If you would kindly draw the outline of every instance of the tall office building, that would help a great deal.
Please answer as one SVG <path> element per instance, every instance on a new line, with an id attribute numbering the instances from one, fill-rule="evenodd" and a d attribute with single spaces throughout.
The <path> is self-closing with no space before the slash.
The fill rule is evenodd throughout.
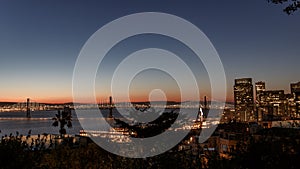
<path id="1" fill-rule="evenodd" d="M 300 91 L 300 82 L 296 83 L 292 83 L 290 84 L 291 90 L 291 92 L 292 94 Z"/>
<path id="2" fill-rule="evenodd" d="M 300 118 L 300 82 L 296 83 L 292 83 L 290 84 L 291 90 L 292 100 L 293 98 L 292 109 L 291 116 L 296 118 Z"/>
<path id="3" fill-rule="evenodd" d="M 234 90 L 234 97 L 235 113 L 235 117 L 236 121 L 241 122 L 247 122 L 256 121 L 256 118 L 254 112 L 254 106 L 253 91 L 252 78 L 242 78 L 240 79 L 235 79 Z"/>
<path id="4" fill-rule="evenodd" d="M 259 110 L 262 110 L 263 112 L 263 119 L 266 120 L 274 120 L 279 119 L 286 116 L 287 102 L 286 95 L 284 94 L 284 90 L 267 90 L 269 91 L 264 91 L 260 96 L 260 101 Z"/>
<path id="5" fill-rule="evenodd" d="M 264 92 L 266 88 L 265 87 L 265 82 L 259 81 L 260 82 L 256 82 L 255 85 L 256 99 L 256 101 L 259 101 L 259 95 L 260 95 Z"/>
<path id="6" fill-rule="evenodd" d="M 255 103 L 255 108 L 257 115 L 258 122 L 263 121 L 270 121 L 283 118 L 287 116 L 287 110 L 288 100 L 287 100 L 283 90 L 266 90 L 265 84 L 266 83 L 261 81 L 255 83 L 256 98 Z"/>
<path id="7" fill-rule="evenodd" d="M 265 82 L 260 81 L 255 83 L 255 99 L 256 97 L 255 104 L 255 110 L 257 117 L 257 119 L 259 122 L 263 120 L 263 115 L 264 109 L 262 107 L 261 97 L 263 94 L 265 90 Z"/>

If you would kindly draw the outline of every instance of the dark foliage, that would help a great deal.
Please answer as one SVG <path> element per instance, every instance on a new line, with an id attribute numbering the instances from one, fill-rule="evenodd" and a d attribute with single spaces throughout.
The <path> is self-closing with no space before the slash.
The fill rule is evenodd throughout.
<path id="1" fill-rule="evenodd" d="M 56 117 L 53 118 L 54 122 L 53 122 L 52 126 L 56 126 L 54 127 L 60 126 L 59 134 L 60 133 L 62 135 L 66 134 L 65 124 L 69 128 L 73 127 L 72 126 L 72 118 L 71 109 L 69 107 L 65 107 L 63 111 L 61 113 L 59 109 L 58 112 L 58 114 L 57 112 Z"/>
<path id="2" fill-rule="evenodd" d="M 119 119 L 115 118 L 116 124 L 122 128 L 123 128 L 129 131 L 135 132 L 137 134 L 133 137 L 145 138 L 154 136 L 160 134 L 166 130 L 171 127 L 171 126 L 174 122 L 178 116 L 178 113 L 176 113 L 173 111 L 169 112 L 165 112 L 156 119 L 148 123 L 139 123 L 132 125 L 129 124 Z"/>
<path id="3" fill-rule="evenodd" d="M 293 13 L 299 9 L 300 7 L 300 1 L 298 0 L 269 0 L 267 1 L 275 4 L 281 4 L 286 3 L 289 5 L 285 6 L 286 7 L 282 10 L 289 15 Z"/>
<path id="4" fill-rule="evenodd" d="M 58 145 L 54 148 L 45 148 L 44 143 L 45 138 L 50 137 L 45 134 L 34 138 L 19 135 L 13 136 L 11 133 L 9 136 L 3 137 L 0 141 L 0 168 L 6 169 L 11 168 L 43 168 L 47 169 L 58 168 L 62 169 L 66 168 L 146 168 L 144 169 L 153 168 L 213 168 L 231 168 L 235 169 L 244 168 L 300 168 L 299 160 L 300 144 L 298 135 L 288 134 L 278 138 L 282 134 L 276 130 L 269 130 L 259 141 L 255 141 L 251 136 L 242 138 L 239 143 L 236 150 L 233 154 L 233 158 L 230 160 L 221 158 L 217 152 L 203 154 L 200 149 L 195 153 L 193 149 L 181 151 L 177 151 L 176 147 L 169 151 L 154 157 L 144 158 L 127 158 L 115 155 L 110 153 L 93 143 L 77 147 L 71 145 L 65 144 Z"/>

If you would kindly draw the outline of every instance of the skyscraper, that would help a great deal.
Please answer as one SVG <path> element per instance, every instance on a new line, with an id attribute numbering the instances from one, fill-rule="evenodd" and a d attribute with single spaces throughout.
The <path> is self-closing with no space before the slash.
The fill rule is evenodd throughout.
<path id="1" fill-rule="evenodd" d="M 264 92 L 266 88 L 265 87 L 265 82 L 259 81 L 260 82 L 256 82 L 255 85 L 256 99 L 256 101 L 259 101 L 259 95 L 263 93 Z"/>
<path id="2" fill-rule="evenodd" d="M 292 97 L 293 101 L 292 107 L 293 105 L 292 117 L 299 118 L 300 118 L 300 82 L 296 83 L 292 83 L 290 84 Z"/>
<path id="3" fill-rule="evenodd" d="M 263 94 L 265 90 L 265 82 L 260 81 L 255 83 L 255 97 L 256 95 L 255 99 L 256 97 L 255 104 L 255 113 L 256 111 L 258 121 L 262 121 L 263 119 L 263 110 L 262 106 L 261 97 Z"/>
<path id="4" fill-rule="evenodd" d="M 283 90 L 266 90 L 265 86 L 265 82 L 260 81 L 255 83 L 256 98 L 255 103 L 255 110 L 257 114 L 257 118 L 259 122 L 264 121 L 270 121 L 278 119 L 281 119 L 287 116 L 287 110 L 288 100 L 287 100 Z"/>
<path id="5" fill-rule="evenodd" d="M 265 91 L 259 96 L 260 100 L 259 111 L 261 108 L 263 112 L 263 116 L 264 120 L 272 120 L 279 119 L 286 116 L 286 110 L 287 104 L 286 95 L 284 94 L 284 90 L 267 90 L 269 91 Z"/>
<path id="6" fill-rule="evenodd" d="M 296 83 L 292 83 L 290 84 L 291 90 L 291 92 L 292 94 L 300 91 L 300 82 Z"/>
<path id="7" fill-rule="evenodd" d="M 235 113 L 235 117 L 236 121 L 241 122 L 257 121 L 256 120 L 256 118 L 254 114 L 254 108 L 253 89 L 252 78 L 242 78 L 240 79 L 235 79 L 234 92 L 234 97 Z"/>

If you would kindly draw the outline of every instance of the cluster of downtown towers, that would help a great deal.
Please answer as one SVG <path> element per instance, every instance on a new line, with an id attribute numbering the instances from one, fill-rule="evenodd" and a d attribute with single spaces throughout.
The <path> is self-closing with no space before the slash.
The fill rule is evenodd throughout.
<path id="1" fill-rule="evenodd" d="M 291 93 L 287 94 L 284 93 L 284 90 L 266 90 L 265 86 L 265 82 L 260 81 L 255 83 L 255 100 L 254 97 L 254 93 L 252 81 L 252 78 L 242 78 L 240 79 L 235 79 L 234 90 L 234 99 L 235 113 L 234 117 L 236 122 L 259 122 L 266 121 L 281 120 L 300 119 L 300 82 L 296 83 L 291 83 L 290 86 Z"/>

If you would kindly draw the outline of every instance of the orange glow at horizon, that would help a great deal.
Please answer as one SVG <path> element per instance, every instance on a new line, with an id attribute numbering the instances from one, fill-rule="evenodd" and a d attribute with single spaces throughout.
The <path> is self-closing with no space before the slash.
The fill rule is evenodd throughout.
<path id="1" fill-rule="evenodd" d="M 73 99 L 70 97 L 59 97 L 43 98 L 27 97 L 20 97 L 16 98 L 0 98 L 0 102 L 26 102 L 26 99 L 29 98 L 31 102 L 45 103 L 49 103 L 52 104 L 56 103 L 60 104 L 61 103 L 65 103 L 72 102 Z"/>
<path id="2" fill-rule="evenodd" d="M 73 98 L 71 97 L 56 97 L 44 98 L 26 97 L 10 98 L 6 98 L 0 97 L 0 102 L 26 102 L 26 98 L 30 98 L 32 102 L 45 103 L 55 104 L 55 103 L 59 104 L 62 103 L 66 103 L 73 102 Z M 140 95 L 136 96 L 131 96 L 129 101 L 123 98 L 125 97 L 119 97 L 113 98 L 114 102 L 147 102 L 149 101 L 149 97 L 144 95 Z M 172 96 L 168 96 L 166 100 L 157 100 L 155 99 L 151 101 L 173 101 L 178 102 L 185 101 L 187 100 L 182 100 L 181 101 L 180 96 L 173 95 L 175 96 L 170 95 Z M 110 94 L 105 97 L 101 96 L 96 97 L 97 103 L 106 102 L 108 102 Z M 92 103 L 95 102 L 91 99 L 83 99 L 82 98 L 81 103 Z M 227 97 L 226 101 L 228 102 L 232 102 L 234 101 L 233 98 L 229 97 Z M 207 97 L 208 101 L 210 101 L 210 97 Z M 203 100 L 203 98 L 200 98 L 200 100 Z"/>

